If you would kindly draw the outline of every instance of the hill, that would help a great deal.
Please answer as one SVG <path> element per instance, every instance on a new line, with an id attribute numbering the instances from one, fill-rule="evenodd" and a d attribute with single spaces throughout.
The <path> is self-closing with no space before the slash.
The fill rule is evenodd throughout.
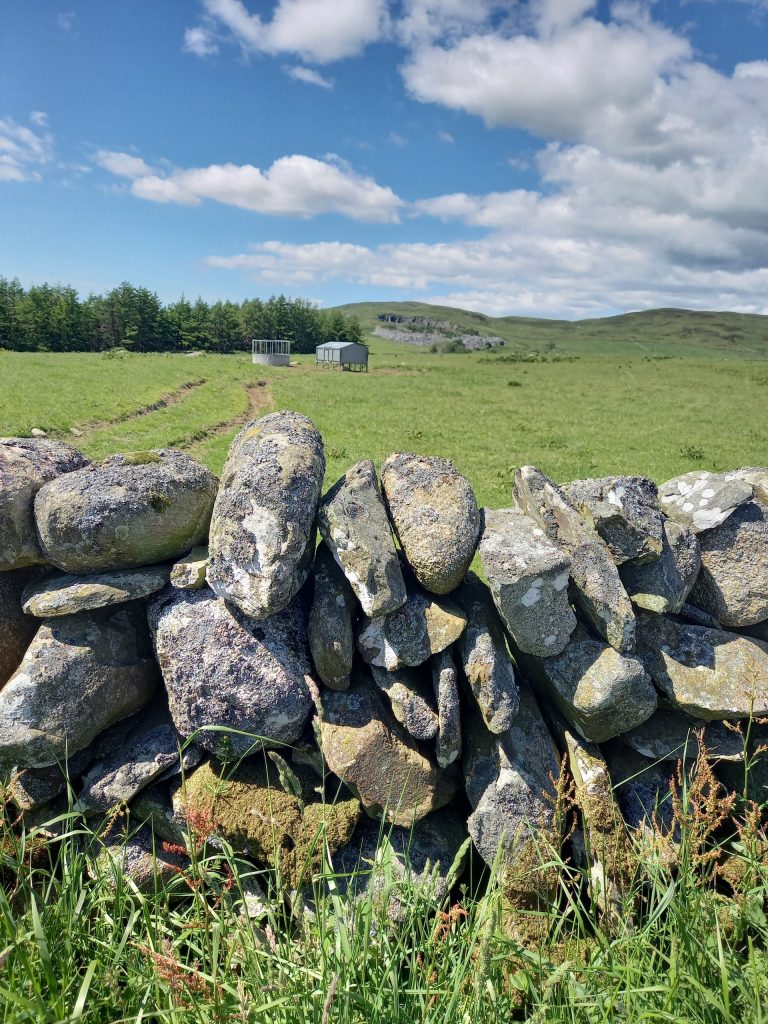
<path id="1" fill-rule="evenodd" d="M 573 321 L 510 316 L 494 317 L 468 310 L 416 302 L 370 302 L 346 304 L 336 308 L 358 317 L 366 335 L 404 342 L 412 335 L 414 343 L 423 345 L 473 337 L 492 345 L 500 338 L 506 347 L 516 351 L 550 351 L 554 348 L 564 352 L 587 354 L 616 353 L 617 346 L 628 347 L 635 355 L 672 356 L 701 355 L 758 359 L 768 357 L 768 316 L 729 312 L 656 309 L 600 318 Z"/>

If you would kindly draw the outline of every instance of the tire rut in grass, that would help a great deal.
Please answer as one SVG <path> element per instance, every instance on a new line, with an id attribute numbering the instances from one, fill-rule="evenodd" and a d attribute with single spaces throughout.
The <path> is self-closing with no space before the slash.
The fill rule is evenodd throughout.
<path id="1" fill-rule="evenodd" d="M 113 426 L 132 421 L 154 412 L 170 407 L 184 401 L 191 392 L 207 383 L 207 378 L 201 377 L 185 382 L 177 388 L 160 396 L 156 401 L 109 419 L 95 420 L 90 420 L 78 425 L 76 429 L 82 432 L 77 437 L 86 437 Z"/>
<path id="2" fill-rule="evenodd" d="M 216 435 L 222 435 L 242 426 L 266 413 L 272 405 L 272 398 L 267 381 L 261 380 L 244 386 L 248 402 L 247 410 L 239 415 L 202 428 L 190 435 L 180 442 L 176 442 L 175 446 L 185 450 Z"/>

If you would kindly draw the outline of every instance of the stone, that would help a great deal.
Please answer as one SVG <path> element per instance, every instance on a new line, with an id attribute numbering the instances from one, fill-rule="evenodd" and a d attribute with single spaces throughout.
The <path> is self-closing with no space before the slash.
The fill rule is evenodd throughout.
<path id="1" fill-rule="evenodd" d="M 444 768 L 456 761 L 460 755 L 462 743 L 458 686 L 456 668 L 449 648 L 431 658 L 433 686 L 438 712 L 438 728 L 436 750 L 437 765 Z"/>
<path id="2" fill-rule="evenodd" d="M 732 633 L 693 625 L 641 611 L 638 620 L 638 656 L 660 690 L 676 708 L 698 718 L 709 720 L 737 719 L 768 714 L 768 644 Z"/>
<path id="3" fill-rule="evenodd" d="M 681 610 L 695 582 L 700 566 L 699 542 L 693 531 L 672 520 L 664 520 L 661 556 L 654 561 L 640 563 L 628 562 L 620 567 L 620 578 L 634 605 L 658 613 L 676 613 Z"/>
<path id="4" fill-rule="evenodd" d="M 768 467 L 744 467 L 737 470 L 725 473 L 726 480 L 737 479 L 752 485 L 754 489 L 754 499 L 760 501 L 763 505 L 768 505 Z"/>
<path id="5" fill-rule="evenodd" d="M 550 540 L 565 550 L 571 558 L 570 574 L 574 587 L 574 600 L 593 627 L 608 643 L 621 653 L 632 653 L 635 641 L 635 620 L 631 603 L 621 582 L 617 568 L 605 543 L 554 483 L 535 467 L 525 466 L 516 471 L 514 485 L 514 494 L 522 510 L 542 527 Z"/>
<path id="6" fill-rule="evenodd" d="M 322 536 L 345 575 L 365 614 L 370 617 L 388 614 L 402 606 L 406 600 L 406 588 L 388 517 L 379 488 L 374 464 L 367 460 L 355 464 L 324 496 L 318 509 L 318 525 Z"/>
<path id="7" fill-rule="evenodd" d="M 412 586 L 405 605 L 392 614 L 362 621 L 357 641 L 358 649 L 366 662 L 393 672 L 405 666 L 413 667 L 421 664 L 434 654 L 439 653 L 458 639 L 466 627 L 466 616 L 453 602 L 445 598 L 439 600 Z"/>
<path id="8" fill-rule="evenodd" d="M 81 574 L 139 567 L 177 558 L 206 538 L 217 479 L 201 464 L 184 453 L 168 449 L 152 451 L 110 456 L 101 463 L 60 476 L 43 486 L 35 497 L 35 518 L 42 549 L 47 559 L 67 573 Z"/>
<path id="9" fill-rule="evenodd" d="M 544 659 L 521 655 L 520 662 L 545 706 L 551 701 L 567 721 L 584 739 L 593 742 L 602 742 L 639 725 L 652 715 L 657 705 L 657 695 L 651 680 L 638 658 L 625 656 L 591 635 L 584 626 L 579 625 L 565 650 L 556 656 Z"/>
<path id="10" fill-rule="evenodd" d="M 24 613 L 39 618 L 52 618 L 89 611 L 146 597 L 162 589 L 168 583 L 169 571 L 164 565 L 142 569 L 129 569 L 107 573 L 76 576 L 71 574 L 47 576 L 30 584 L 25 589 L 22 597 Z"/>
<path id="11" fill-rule="evenodd" d="M 107 811 L 116 805 L 128 803 L 143 789 L 162 777 L 167 778 L 169 770 L 176 772 L 190 769 L 199 763 L 203 753 L 192 743 L 182 750 L 183 744 L 171 721 L 166 702 L 162 701 L 145 711 L 123 743 L 90 768 L 83 778 L 75 809 L 86 815 Z"/>
<path id="12" fill-rule="evenodd" d="M 343 690 L 348 689 L 355 651 L 354 622 L 356 617 L 356 601 L 351 588 L 344 574 L 335 561 L 327 546 L 323 543 L 318 547 L 314 567 L 314 595 L 309 621 L 309 645 L 315 669 L 325 685 L 331 689 Z"/>
<path id="13" fill-rule="evenodd" d="M 484 508 L 484 523 L 479 552 L 495 604 L 507 628 L 520 650 L 542 657 L 559 653 L 565 646 L 576 625 L 576 619 L 570 604 L 568 590 L 571 560 L 567 554 L 549 540 L 540 525 L 517 508 L 492 511 Z"/>
<path id="14" fill-rule="evenodd" d="M 225 463 L 211 521 L 207 578 L 210 586 L 218 596 L 233 603 L 254 619 L 264 619 L 286 607 L 304 584 L 314 550 L 315 519 L 325 467 L 322 438 L 310 420 L 296 413 L 286 411 L 268 415 L 247 425 L 234 439 Z"/>
<path id="15" fill-rule="evenodd" d="M 513 721 L 520 703 L 513 664 L 507 649 L 502 625 L 488 589 L 471 571 L 463 583 L 454 593 L 454 599 L 467 617 L 467 627 L 455 645 L 466 681 L 487 728 L 494 734 L 504 733 Z"/>
<path id="16" fill-rule="evenodd" d="M 24 588 L 30 578 L 30 573 L 26 570 L 0 573 L 0 690 L 17 668 L 34 636 L 39 624 L 25 615 L 22 609 L 21 599 Z"/>
<path id="17" fill-rule="evenodd" d="M 751 626 L 768 618 L 768 506 L 758 501 L 747 501 L 734 510 L 722 524 L 700 535 L 701 568 L 691 593 L 692 602 L 713 616 L 725 627 L 740 628 Z"/>
<path id="18" fill-rule="evenodd" d="M 303 602 L 300 595 L 284 610 L 263 621 L 251 619 L 207 590 L 177 590 L 170 586 L 150 600 L 148 615 L 158 658 L 168 694 L 171 716 L 178 732 L 216 755 L 238 757 L 266 746 L 279 746 L 297 741 L 310 717 L 312 702 L 306 680 L 310 667 Z"/>
<path id="19" fill-rule="evenodd" d="M 697 719 L 678 711 L 660 708 L 645 722 L 636 728 L 623 733 L 620 738 L 623 743 L 641 755 L 652 760 L 695 760 L 699 755 L 698 733 L 703 730 L 704 743 L 710 757 L 719 759 L 739 762 L 743 760 L 744 740 L 740 733 L 727 728 L 723 722 Z"/>
<path id="20" fill-rule="evenodd" d="M 722 629 L 720 622 L 708 613 L 697 607 L 689 602 L 685 602 L 679 612 L 679 617 L 692 624 L 717 629 Z M 758 639 L 764 639 L 768 640 L 768 636 L 764 637 L 755 634 Z"/>
<path id="21" fill-rule="evenodd" d="M 479 538 L 480 515 L 471 486 L 448 459 L 401 453 L 389 455 L 381 470 L 381 479 L 387 508 L 406 559 L 420 584 L 431 593 L 446 595 L 460 584 L 471 564 Z"/>
<path id="22" fill-rule="evenodd" d="M 381 824 L 366 818 L 360 822 L 350 842 L 333 856 L 334 884 L 343 897 L 386 899 L 389 920 L 404 921 L 409 905 L 404 897 L 414 895 L 433 906 L 442 906 L 449 893 L 451 868 L 455 865 L 454 880 L 461 874 L 461 852 L 467 838 L 466 826 L 460 816 L 450 809 L 442 809 L 431 814 L 408 827 L 389 826 L 382 833 Z M 377 854 L 383 844 L 384 839 L 393 856 L 385 864 Z"/>
<path id="23" fill-rule="evenodd" d="M 428 741 L 437 736 L 439 721 L 431 683 L 425 680 L 420 669 L 403 668 L 390 672 L 372 664 L 371 671 L 374 682 L 388 696 L 393 716 L 415 740 Z"/>
<path id="24" fill-rule="evenodd" d="M 67 788 L 67 780 L 78 774 L 77 769 L 87 764 L 90 759 L 86 750 L 75 755 L 66 765 L 54 765 L 42 768 L 27 768 L 16 766 L 12 769 L 6 793 L 10 800 L 19 811 L 25 812 L 39 808 L 52 801 Z"/>
<path id="25" fill-rule="evenodd" d="M 31 428 L 30 433 L 31 437 L 36 438 L 40 438 L 47 437 L 47 432 L 39 428 Z"/>
<path id="26" fill-rule="evenodd" d="M 207 544 L 194 547 L 191 551 L 172 566 L 170 573 L 170 583 L 178 589 L 193 590 L 203 589 L 206 585 L 206 573 L 209 559 Z"/>
<path id="27" fill-rule="evenodd" d="M 155 693 L 158 680 L 157 667 L 152 657 L 143 612 L 133 604 L 110 612 L 82 613 L 48 621 L 41 626 L 16 672 L 0 693 L 0 764 L 45 767 L 59 763 L 88 746 L 101 731 L 143 707 Z"/>
<path id="28" fill-rule="evenodd" d="M 656 560 L 662 552 L 663 519 L 659 510 L 657 486 L 646 477 L 628 476 L 616 476 L 593 479 L 577 480 L 563 485 L 562 490 L 585 518 L 592 523 L 599 536 L 606 542 L 617 566 L 629 561 L 644 562 Z"/>
<path id="29" fill-rule="evenodd" d="M 0 572 L 46 563 L 46 558 L 41 550 L 35 526 L 33 506 L 35 495 L 44 484 L 58 476 L 80 469 L 88 464 L 88 460 L 80 452 L 63 442 L 25 438 L 0 438 Z"/>
<path id="30" fill-rule="evenodd" d="M 662 511 L 669 518 L 691 529 L 697 534 L 721 525 L 741 505 L 753 497 L 753 486 L 745 479 L 740 479 L 733 474 L 718 473 L 696 470 L 671 479 L 659 486 L 659 500 Z"/>
<path id="31" fill-rule="evenodd" d="M 346 692 L 323 691 L 318 723 L 322 751 L 328 766 L 360 800 L 368 814 L 375 817 L 384 816 L 391 824 L 408 826 L 448 803 L 455 792 L 455 781 L 441 772 L 436 762 L 420 750 L 409 736 L 399 728 L 380 700 L 372 683 L 363 677 L 357 677 Z"/>
<path id="32" fill-rule="evenodd" d="M 130 807 L 131 822 L 145 826 L 153 832 L 157 841 L 166 842 L 176 846 L 186 846 L 186 821 L 183 814 L 175 810 L 171 794 L 181 788 L 181 780 L 177 779 L 170 787 L 164 783 L 160 782 L 140 791 L 132 801 Z"/>
<path id="33" fill-rule="evenodd" d="M 161 844 L 155 842 L 152 832 L 148 829 L 140 829 L 128 838 L 114 840 L 105 845 L 96 862 L 96 869 L 90 869 L 91 874 L 99 873 L 112 874 L 113 886 L 121 875 L 141 894 L 150 895 L 179 877 L 180 873 L 188 869 L 191 863 L 186 856 L 164 850 Z"/>
<path id="34" fill-rule="evenodd" d="M 680 839 L 680 831 L 674 819 L 671 797 L 670 784 L 677 771 L 669 762 L 654 763 L 631 750 L 617 740 L 613 740 L 600 747 L 606 761 L 618 804 L 625 822 L 639 844 L 638 854 L 644 859 L 656 858 L 671 867 L 674 863 L 676 849 Z"/>
<path id="35" fill-rule="evenodd" d="M 733 761 L 720 760 L 715 763 L 715 771 L 720 780 L 729 790 L 734 791 L 757 804 L 765 805 L 768 800 L 768 728 L 755 722 L 744 723 L 742 741 L 747 755 L 747 762 L 740 764 Z"/>

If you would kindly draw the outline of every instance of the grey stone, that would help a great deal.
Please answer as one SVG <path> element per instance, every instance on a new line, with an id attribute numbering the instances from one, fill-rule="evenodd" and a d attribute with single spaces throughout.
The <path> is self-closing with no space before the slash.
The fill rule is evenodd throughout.
<path id="1" fill-rule="evenodd" d="M 551 541 L 564 549 L 572 559 L 570 572 L 574 587 L 574 600 L 595 629 L 609 644 L 622 653 L 632 653 L 635 641 L 635 621 L 631 603 L 624 589 L 608 547 L 557 486 L 535 467 L 525 466 L 516 471 L 514 486 L 515 497 L 524 512 L 539 523 Z"/>
<path id="2" fill-rule="evenodd" d="M 388 696 L 394 717 L 414 739 L 425 741 L 433 739 L 438 733 L 438 716 L 431 684 L 425 680 L 420 669 L 401 668 L 392 673 L 372 664 L 371 671 L 375 684 Z"/>
<path id="3" fill-rule="evenodd" d="M 143 566 L 176 558 L 206 539 L 217 479 L 202 465 L 184 453 L 167 449 L 153 451 L 110 456 L 101 463 L 60 476 L 43 486 L 35 497 L 35 518 L 42 549 L 47 559 L 66 572 L 80 574 Z"/>
<path id="4" fill-rule="evenodd" d="M 370 617 L 391 613 L 404 604 L 406 599 L 406 588 L 390 525 L 379 488 L 373 463 L 367 460 L 356 464 L 324 496 L 319 506 L 318 523 L 321 534 L 357 597 L 365 614 Z"/>
<path id="5" fill-rule="evenodd" d="M 676 710 L 659 709 L 645 722 L 638 727 L 622 734 L 620 740 L 641 755 L 653 760 L 695 760 L 699 754 L 698 733 L 703 730 L 704 743 L 711 758 L 733 761 L 743 761 L 744 742 L 741 734 L 728 728 L 723 722 L 697 719 Z"/>
<path id="6" fill-rule="evenodd" d="M 389 456 L 382 468 L 381 476 L 385 499 L 390 516 L 405 556 L 417 579 L 428 591 L 441 595 L 447 594 L 459 585 L 469 568 L 479 539 L 480 515 L 470 484 L 454 467 L 450 461 L 442 458 L 398 453 Z"/>
<path id="7" fill-rule="evenodd" d="M 332 689 L 344 690 L 349 686 L 355 650 L 355 642 L 353 625 L 356 615 L 356 602 L 350 585 L 325 544 L 318 547 L 314 565 L 314 596 L 309 622 L 309 644 L 313 662 L 318 674 L 325 685 Z"/>
<path id="8" fill-rule="evenodd" d="M 616 563 L 620 565 L 628 561 L 645 562 L 658 558 L 662 550 L 662 518 L 658 504 L 658 492 L 655 484 L 647 478 L 632 476 L 618 476 L 578 480 L 562 485 L 563 492 L 594 527 L 607 545 Z"/>
<path id="9" fill-rule="evenodd" d="M 314 550 L 315 518 L 325 467 L 322 439 L 310 419 L 288 411 L 268 415 L 246 426 L 234 439 L 225 464 L 211 522 L 207 581 L 218 596 L 232 602 L 252 618 L 263 619 L 284 608 L 304 585 Z"/>
<path id="10" fill-rule="evenodd" d="M 729 632 L 691 625 L 642 611 L 638 618 L 638 656 L 658 687 L 675 707 L 695 717 L 708 720 L 746 718 L 752 714 L 760 718 L 768 713 L 768 644 Z"/>
<path id="11" fill-rule="evenodd" d="M 306 638 L 306 620 L 300 595 L 284 610 L 263 621 L 253 620 L 215 596 L 210 590 L 182 591 L 169 587 L 149 601 L 149 620 L 175 726 L 185 739 L 195 735 L 195 741 L 216 755 L 237 757 L 255 749 L 292 743 L 299 738 L 311 712 L 312 701 L 305 678 L 311 669 Z M 210 726 L 221 727 L 219 732 L 209 730 Z"/>
<path id="12" fill-rule="evenodd" d="M 23 607 L 25 614 L 41 618 L 52 618 L 89 611 L 146 597 L 162 589 L 168 582 L 169 570 L 164 566 L 139 569 L 118 570 L 108 573 L 75 576 L 70 574 L 49 576 L 33 582 L 26 587 L 22 596 Z"/>
<path id="13" fill-rule="evenodd" d="M 679 612 L 679 617 L 693 625 L 697 625 L 717 629 L 722 629 L 721 623 L 708 613 L 697 607 L 689 602 L 685 602 Z M 756 634 L 758 639 L 768 639 L 768 637 L 762 637 Z"/>
<path id="14" fill-rule="evenodd" d="M 467 794 L 474 809 L 468 820 L 468 830 L 479 853 L 490 866 L 500 849 L 503 862 L 513 862 L 541 828 L 551 828 L 553 823 L 552 797 L 559 772 L 559 755 L 535 698 L 527 686 L 521 682 L 519 712 L 509 730 L 501 736 L 490 736 L 481 725 L 469 728 L 464 763 L 465 774 L 468 779 Z"/>
<path id="15" fill-rule="evenodd" d="M 659 486 L 659 500 L 661 509 L 666 516 L 691 529 L 697 534 L 720 525 L 741 505 L 753 497 L 753 486 L 748 481 L 726 473 L 714 473 L 698 470 L 675 477 Z"/>
<path id="16" fill-rule="evenodd" d="M 487 728 L 494 734 L 504 733 L 513 721 L 520 703 L 513 664 L 507 649 L 502 626 L 487 587 L 472 573 L 468 573 L 465 582 L 454 592 L 454 599 L 467 616 L 467 626 L 456 645 L 464 675 Z"/>
<path id="17" fill-rule="evenodd" d="M 322 751 L 329 768 L 351 789 L 371 816 L 383 816 L 392 824 L 408 826 L 449 802 L 455 792 L 455 782 L 441 772 L 436 762 L 423 753 L 387 712 L 372 683 L 363 677 L 357 677 L 346 692 L 323 691 L 319 723 Z"/>
<path id="18" fill-rule="evenodd" d="M 139 893 L 150 895 L 179 877 L 179 872 L 189 868 L 190 863 L 187 857 L 165 851 L 160 843 L 156 842 L 150 830 L 142 828 L 126 839 L 116 839 L 106 844 L 97 859 L 96 870 L 112 875 L 112 883 L 116 884 L 120 876 L 131 883 Z"/>
<path id="19" fill-rule="evenodd" d="M 180 752 L 182 742 L 172 723 L 167 706 L 164 701 L 147 710 L 120 746 L 90 768 L 83 778 L 76 805 L 77 809 L 86 815 L 107 811 L 117 804 L 128 803 L 144 788 L 162 777 L 166 777 L 169 770 L 176 772 L 189 769 L 199 763 L 203 753 L 193 743 Z"/>
<path id="20" fill-rule="evenodd" d="M 462 742 L 459 698 L 456 668 L 449 648 L 431 658 L 433 686 L 438 712 L 438 729 L 436 750 L 437 764 L 444 768 L 456 761 L 460 755 Z"/>
<path id="21" fill-rule="evenodd" d="M 152 658 L 143 614 L 135 605 L 128 605 L 110 613 L 83 613 L 43 623 L 17 670 L 0 694 L 0 764 L 46 767 L 60 762 L 88 746 L 99 733 L 113 723 L 132 714 L 147 703 L 157 688 L 157 667 Z"/>
<path id="22" fill-rule="evenodd" d="M 38 627 L 38 623 L 26 616 L 22 610 L 21 599 L 24 588 L 30 578 L 30 573 L 26 570 L 0 573 L 0 689 L 18 667 Z"/>
<path id="23" fill-rule="evenodd" d="M 658 613 L 668 612 L 675 613 L 680 611 L 695 582 L 700 566 L 699 542 L 693 531 L 671 520 L 665 520 L 663 526 L 662 551 L 660 557 L 654 561 L 639 563 L 625 563 L 620 570 L 620 577 L 632 601 L 639 607 Z"/>
<path id="24" fill-rule="evenodd" d="M 691 593 L 692 602 L 715 617 L 723 626 L 739 628 L 750 626 L 768 618 L 768 506 L 756 501 L 743 502 L 723 523 L 698 537 L 701 548 L 701 568 Z"/>
<path id="25" fill-rule="evenodd" d="M 88 460 L 79 451 L 59 441 L 24 438 L 0 438 L 0 572 L 45 563 L 46 559 L 40 547 L 35 526 L 33 506 L 35 496 L 43 484 L 62 474 L 77 470 L 88 464 Z"/>
<path id="26" fill-rule="evenodd" d="M 165 842 L 179 846 L 184 846 L 187 838 L 185 815 L 175 809 L 172 800 L 172 794 L 181 788 L 181 780 L 177 780 L 169 786 L 164 783 L 156 783 L 140 791 L 130 804 L 131 823 L 144 826 L 154 833 L 156 842 Z"/>
<path id="27" fill-rule="evenodd" d="M 594 637 L 581 624 L 574 633 L 567 647 L 559 655 L 544 659 L 521 655 L 520 661 L 544 704 L 552 702 L 573 728 L 588 741 L 601 742 L 639 725 L 652 715 L 657 705 L 656 691 L 641 662 L 635 657 L 624 656 Z"/>
<path id="28" fill-rule="evenodd" d="M 453 602 L 445 598 L 439 600 L 415 587 L 410 587 L 405 605 L 392 614 L 371 619 L 363 619 L 358 637 L 358 649 L 367 663 L 392 671 L 407 666 L 413 667 L 423 663 L 432 655 L 440 652 L 458 639 L 466 625 L 466 616 Z"/>
<path id="29" fill-rule="evenodd" d="M 189 553 L 172 566 L 170 573 L 170 583 L 178 589 L 197 590 L 206 586 L 206 574 L 208 563 L 208 545 L 202 545 L 193 548 Z"/>
<path id="30" fill-rule="evenodd" d="M 542 527 L 517 508 L 493 511 L 484 509 L 484 526 L 479 551 L 496 606 L 517 646 L 522 650 L 542 657 L 558 653 L 564 648 L 577 622 L 569 601 L 568 587 L 571 564 L 571 558 L 548 539 Z"/>
<path id="31" fill-rule="evenodd" d="M 664 861 L 674 852 L 658 843 L 660 836 L 667 838 L 674 848 L 679 842 L 680 832 L 675 822 L 671 800 L 670 783 L 676 772 L 669 762 L 654 763 L 628 748 L 616 739 L 600 747 L 607 764 L 618 803 L 625 821 L 630 830 L 635 833 L 647 855 L 661 856 Z"/>
<path id="32" fill-rule="evenodd" d="M 724 473 L 726 480 L 737 479 L 752 485 L 754 489 L 754 499 L 760 501 L 763 505 L 768 505 L 768 467 L 743 467 L 737 470 Z"/>
<path id="33" fill-rule="evenodd" d="M 67 788 L 67 780 L 75 774 L 75 764 L 83 758 L 84 751 L 74 756 L 67 765 L 54 765 L 42 768 L 24 768 L 17 766 L 12 769 L 6 793 L 12 804 L 20 811 L 24 812 L 36 809 L 51 802 Z M 90 759 L 86 757 L 86 763 Z"/>

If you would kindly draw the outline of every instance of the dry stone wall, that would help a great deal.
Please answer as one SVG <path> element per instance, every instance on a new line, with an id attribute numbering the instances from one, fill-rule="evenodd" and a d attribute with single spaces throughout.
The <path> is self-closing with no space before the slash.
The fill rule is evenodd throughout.
<path id="1" fill-rule="evenodd" d="M 621 476 L 556 484 L 535 467 L 519 468 L 509 509 L 478 509 L 470 484 L 447 459 L 398 452 L 386 459 L 379 476 L 372 461 L 359 462 L 323 494 L 324 446 L 316 426 L 298 413 L 281 411 L 246 425 L 232 444 L 220 481 L 188 455 L 168 450 L 116 455 L 94 465 L 69 446 L 45 439 L 0 439 L 0 768 L 10 779 L 10 799 L 30 823 L 56 817 L 69 776 L 80 812 L 93 817 L 125 804 L 138 830 L 120 856 L 142 885 L 153 836 L 178 845 L 192 813 L 204 806 L 217 832 L 245 856 L 280 867 L 289 879 L 317 855 L 312 842 L 320 826 L 340 866 L 374 844 L 381 818 L 390 825 L 401 871 L 409 851 L 416 877 L 440 882 L 468 836 L 485 862 L 522 858 L 535 829 L 553 829 L 551 793 L 564 763 L 574 778 L 586 833 L 596 792 L 608 817 L 642 830 L 665 792 L 673 761 L 695 758 L 702 736 L 725 783 L 738 776 L 745 743 L 725 723 L 768 716 L 768 468 L 688 473 L 657 487 L 645 477 Z M 758 762 L 755 786 L 768 783 L 766 766 Z M 607 901 L 612 882 L 601 868 L 602 896 Z M 487 583 L 469 569 L 477 554 Z M 753 725 L 750 742 L 758 744 L 763 726 Z"/>

